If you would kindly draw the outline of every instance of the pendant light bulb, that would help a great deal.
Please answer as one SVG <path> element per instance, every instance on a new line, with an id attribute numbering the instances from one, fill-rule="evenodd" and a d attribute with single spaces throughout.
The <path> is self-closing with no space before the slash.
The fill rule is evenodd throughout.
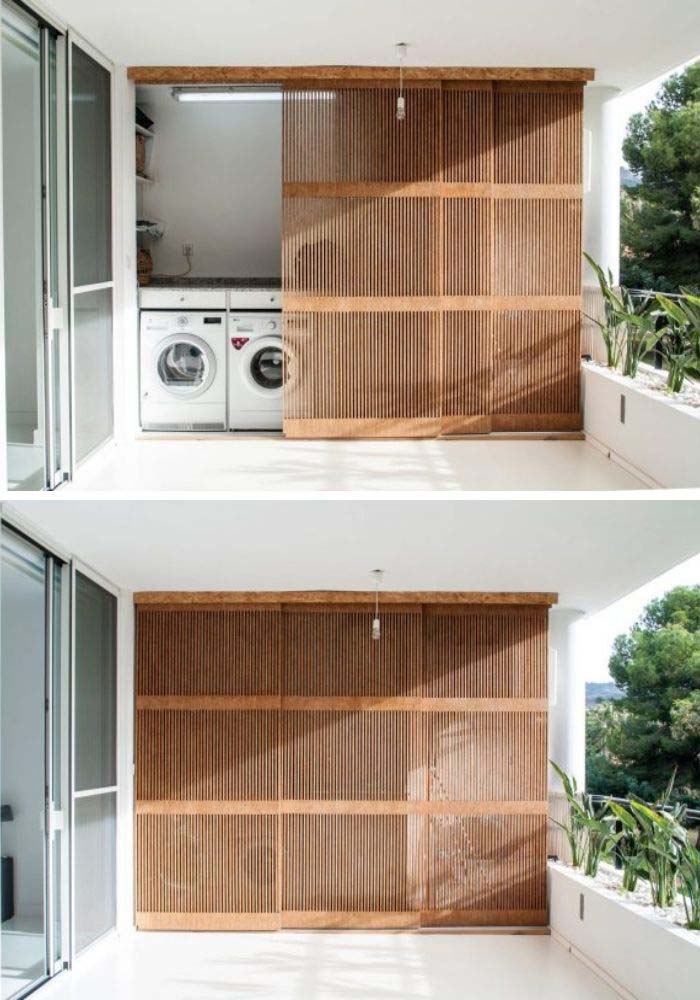
<path id="1" fill-rule="evenodd" d="M 375 582 L 375 612 L 371 629 L 371 637 L 374 641 L 381 639 L 381 623 L 379 613 L 379 588 L 383 578 L 384 572 L 382 569 L 376 569 L 371 572 Z"/>
<path id="2" fill-rule="evenodd" d="M 397 57 L 399 62 L 399 94 L 397 98 L 396 109 L 396 119 L 400 122 L 404 121 L 406 117 L 406 104 L 404 92 L 403 77 L 404 61 L 406 57 L 407 47 L 407 43 L 400 42 L 395 45 Z"/>

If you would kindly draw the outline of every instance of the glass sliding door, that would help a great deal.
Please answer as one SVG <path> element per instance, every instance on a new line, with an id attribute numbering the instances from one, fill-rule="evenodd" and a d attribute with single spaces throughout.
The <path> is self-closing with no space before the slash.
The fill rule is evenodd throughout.
<path id="1" fill-rule="evenodd" d="M 73 360 L 75 457 L 78 463 L 113 435 L 112 295 L 113 284 L 112 259 L 111 94 L 111 71 L 73 40 L 70 48 L 72 200 L 71 204 L 72 246 Z"/>
<path id="2" fill-rule="evenodd" d="M 44 22 L 9 0 L 2 1 L 2 142 L 4 247 L 6 403 L 8 487 L 26 489 L 51 488 L 63 479 L 69 465 L 65 394 L 68 390 L 68 343 L 64 309 L 67 299 L 67 213 L 65 121 L 65 39 Z"/>
<path id="3" fill-rule="evenodd" d="M 67 683 L 69 665 L 66 628 L 68 603 L 67 567 L 30 541 L 3 525 L 2 536 L 0 648 L 0 775 L 2 879 L 1 968 L 3 1000 L 19 996 L 60 969 L 67 953 L 67 883 L 69 858 L 63 811 L 68 785 L 67 759 L 64 752 L 68 721 Z"/>
<path id="4" fill-rule="evenodd" d="M 74 667 L 74 763 L 73 767 L 74 849 L 74 932 L 75 952 L 79 952 L 116 926 L 116 826 L 117 802 L 116 725 L 117 688 L 117 598 L 82 572 L 75 573 Z"/>

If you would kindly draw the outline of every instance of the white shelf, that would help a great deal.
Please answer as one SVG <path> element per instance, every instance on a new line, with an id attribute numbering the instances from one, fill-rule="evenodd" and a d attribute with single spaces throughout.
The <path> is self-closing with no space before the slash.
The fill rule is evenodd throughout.
<path id="1" fill-rule="evenodd" d="M 137 133 L 145 136 L 148 138 L 154 138 L 154 133 L 148 129 L 136 123 L 135 125 L 135 129 Z"/>

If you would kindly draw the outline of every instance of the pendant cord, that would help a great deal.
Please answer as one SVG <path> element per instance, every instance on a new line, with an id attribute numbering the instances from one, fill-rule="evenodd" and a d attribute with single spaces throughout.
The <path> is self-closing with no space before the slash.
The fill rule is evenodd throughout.
<path id="1" fill-rule="evenodd" d="M 404 63 L 407 47 L 405 42 L 396 43 L 396 50 L 399 63 L 399 92 L 396 104 L 396 117 L 397 121 L 404 121 L 406 116 L 406 106 L 404 88 Z"/>

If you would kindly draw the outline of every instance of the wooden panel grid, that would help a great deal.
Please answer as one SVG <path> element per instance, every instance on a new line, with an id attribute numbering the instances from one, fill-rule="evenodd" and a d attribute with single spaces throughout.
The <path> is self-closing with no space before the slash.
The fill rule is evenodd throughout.
<path id="1" fill-rule="evenodd" d="M 284 203 L 284 229 L 283 264 L 285 292 L 309 296 L 372 297 L 429 296 L 438 294 L 438 263 L 435 247 L 437 220 L 440 204 L 436 198 L 285 198 Z"/>
<path id="2" fill-rule="evenodd" d="M 428 770 L 427 798 L 432 801 L 541 801 L 546 798 L 547 748 L 546 712 L 528 712 L 498 713 L 440 712 L 427 714 L 423 717 L 426 762 Z"/>
<path id="3" fill-rule="evenodd" d="M 209 710 L 187 711 L 158 711 L 140 710 L 137 714 L 137 741 L 142 750 L 139 755 L 136 777 L 136 794 L 139 799 L 152 800 L 272 800 L 277 797 L 278 781 L 276 753 L 278 724 L 275 714 L 262 711 L 225 711 Z"/>
<path id="4" fill-rule="evenodd" d="M 413 927 L 445 924 L 541 924 L 545 922 L 547 604 L 552 595 L 529 595 L 534 604 L 443 602 L 402 604 L 387 596 L 381 641 L 369 638 L 373 608 L 355 595 L 325 603 L 274 603 L 246 608 L 164 601 L 138 604 L 136 765 L 137 925 L 142 928 Z M 220 693 L 260 687 L 265 693 Z M 261 683 L 252 682 L 257 662 Z M 241 645 L 255 641 L 243 656 Z"/>
<path id="5" fill-rule="evenodd" d="M 416 859 L 410 857 L 407 819 L 401 816 L 296 815 L 284 817 L 283 836 L 285 845 L 282 907 L 283 911 L 314 911 L 323 913 L 364 912 L 376 913 L 406 911 L 415 908 L 411 904 L 411 869 L 415 870 Z"/>
<path id="6" fill-rule="evenodd" d="M 421 658 L 422 626 L 420 604 L 410 611 L 387 609 L 383 610 L 383 633 L 381 642 L 373 641 L 367 627 L 367 616 L 371 609 L 370 604 L 354 609 L 340 609 L 332 615 L 327 605 L 321 605 L 318 609 L 300 608 L 283 616 L 282 631 L 282 691 L 284 695 L 315 697 L 343 696 L 384 697 L 417 695 L 421 693 Z"/>
<path id="7" fill-rule="evenodd" d="M 447 911 L 451 917 L 448 921 L 446 913 L 429 915 L 426 923 L 467 923 L 466 915 L 471 911 L 506 911 L 511 919 L 513 911 L 541 913 L 546 909 L 546 887 L 541 875 L 542 858 L 546 855 L 546 816 L 488 816 L 484 817 L 432 816 L 428 821 L 429 828 L 428 867 L 429 871 L 427 909 L 431 911 Z"/>
<path id="8" fill-rule="evenodd" d="M 487 610 L 466 604 L 458 609 L 438 605 L 426 609 L 424 627 L 424 694 L 429 697 L 446 698 L 545 698 L 547 694 L 546 681 L 548 618 L 547 609 L 534 606 L 507 609 L 494 607 Z"/>
<path id="9" fill-rule="evenodd" d="M 582 88 L 569 89 L 537 88 L 533 86 L 526 90 L 509 88 L 497 83 L 494 98 L 494 179 L 501 183 L 551 184 L 555 183 L 582 184 L 582 131 L 583 97 Z"/>
<path id="10" fill-rule="evenodd" d="M 506 296 L 537 296 L 556 295 L 581 296 L 581 216 L 582 204 L 580 199 L 500 199 L 494 203 L 494 250 L 493 283 L 495 294 Z"/>
<path id="11" fill-rule="evenodd" d="M 264 694 L 278 692 L 279 638 L 275 626 L 279 621 L 273 609 L 263 608 L 228 609 L 222 612 L 217 610 L 187 608 L 173 616 L 165 617 L 157 611 L 143 610 L 140 614 L 137 638 L 137 690 L 139 694 Z"/>
<path id="12" fill-rule="evenodd" d="M 412 433 L 435 433 L 439 426 L 439 405 L 440 321 L 437 315 L 425 313 L 340 313 L 336 315 L 310 312 L 285 316 L 285 337 L 290 360 L 288 385 L 284 401 L 285 421 L 335 422 L 334 426 L 341 434 L 348 421 L 371 423 L 413 421 Z"/>
<path id="13" fill-rule="evenodd" d="M 143 913 L 234 914 L 274 913 L 279 909 L 276 896 L 277 858 L 277 819 L 269 816 L 139 815 L 137 821 L 136 891 L 138 911 Z"/>
<path id="14" fill-rule="evenodd" d="M 499 428 L 503 430 L 523 426 L 523 417 L 529 414 L 534 416 L 533 429 L 537 424 L 546 426 L 548 418 L 577 413 L 580 405 L 580 382 L 578 368 L 580 333 L 579 316 L 566 312 L 511 312 L 499 314 L 493 320 L 495 371 L 492 402 L 492 413 L 500 417 Z"/>
<path id="15" fill-rule="evenodd" d="M 404 124 L 396 120 L 396 95 L 393 89 L 359 87 L 322 90 L 286 90 L 283 122 L 284 177 L 287 182 L 307 183 L 318 182 L 388 182 L 401 184 L 436 177 L 440 169 L 440 89 L 412 87 L 407 95 L 408 115 Z M 371 130 L 366 127 L 370 120 L 376 126 Z"/>
<path id="16" fill-rule="evenodd" d="M 329 801 L 366 800 L 370 801 L 416 799 L 422 798 L 421 764 L 418 754 L 418 736 L 415 713 L 398 711 L 375 713 L 368 711 L 283 712 L 281 717 L 284 766 L 282 777 L 282 798 L 286 800 L 324 800 Z M 357 767 L 357 761 L 372 762 L 372 767 Z M 313 769 L 308 767 L 307 761 L 315 761 Z"/>
<path id="17" fill-rule="evenodd" d="M 578 393 L 580 346 L 581 303 L 582 84 L 567 82 L 505 82 L 496 78 L 469 81 L 463 78 L 408 88 L 406 121 L 395 120 L 396 87 L 331 83 L 326 87 L 289 84 L 284 97 L 284 150 L 283 303 L 289 375 L 285 392 L 284 432 L 291 437 L 419 436 L 505 430 L 575 430 L 582 426 Z M 476 334 L 466 312 L 507 313 L 518 353 L 495 351 L 491 333 Z M 540 328 L 533 328 L 527 313 L 548 310 L 569 312 L 568 323 L 548 327 L 549 350 L 542 352 Z M 528 385 L 525 393 L 514 392 L 503 407 L 503 385 Z M 418 316 L 425 312 L 432 315 L 430 345 Z M 363 337 L 377 338 L 376 349 L 369 348 Z"/>

